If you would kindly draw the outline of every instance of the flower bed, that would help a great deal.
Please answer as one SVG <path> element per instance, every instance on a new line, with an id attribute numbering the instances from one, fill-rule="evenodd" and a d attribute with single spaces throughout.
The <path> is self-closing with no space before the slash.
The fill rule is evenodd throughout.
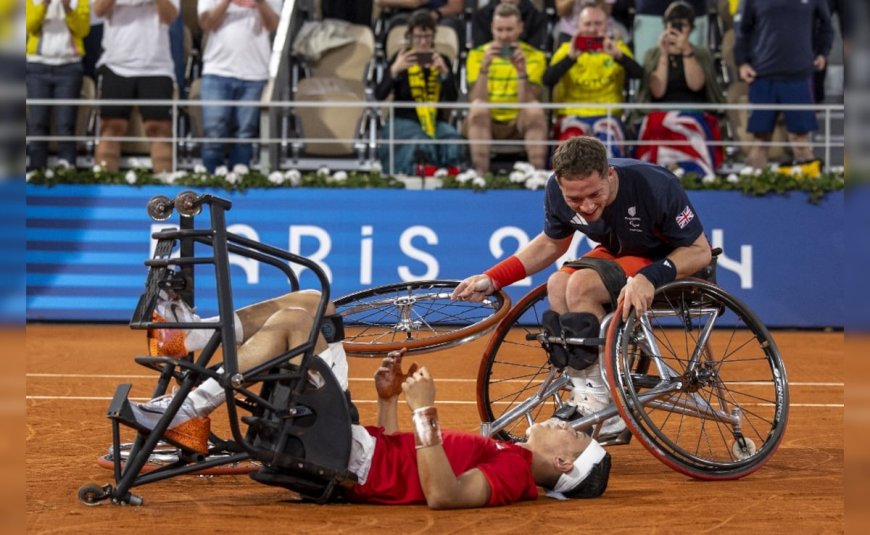
<path id="1" fill-rule="evenodd" d="M 27 183 L 40 185 L 69 184 L 174 185 L 178 186 L 222 188 L 228 191 L 241 191 L 252 188 L 405 188 L 405 183 L 398 178 L 382 174 L 378 169 L 368 173 L 337 171 L 333 172 L 326 168 L 311 172 L 303 172 L 293 169 L 265 174 L 242 165 L 229 169 L 220 166 L 213 175 L 207 173 L 204 167 L 199 166 L 193 170 L 156 175 L 143 168 L 112 172 L 97 166 L 91 169 L 77 169 L 64 164 L 55 168 L 27 173 Z M 796 170 L 788 175 L 771 168 L 757 169 L 746 167 L 739 172 L 721 176 L 702 177 L 676 169 L 675 173 L 686 190 L 735 190 L 751 196 L 761 196 L 771 194 L 786 194 L 794 191 L 806 193 L 809 203 L 818 203 L 828 192 L 841 190 L 845 186 L 843 169 L 836 169 L 817 177 L 809 177 Z M 448 176 L 445 169 L 434 174 L 442 189 L 467 189 L 475 191 L 514 189 L 538 190 L 545 186 L 551 172 L 537 169 L 527 163 L 518 161 L 510 173 L 480 176 L 472 169 L 454 176 Z"/>

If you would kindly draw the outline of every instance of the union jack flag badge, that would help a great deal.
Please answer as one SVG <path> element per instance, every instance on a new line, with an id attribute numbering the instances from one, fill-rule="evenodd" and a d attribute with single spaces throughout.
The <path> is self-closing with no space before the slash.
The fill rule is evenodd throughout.
<path id="1" fill-rule="evenodd" d="M 694 214 L 688 204 L 684 209 L 675 219 L 678 226 L 682 229 L 691 222 L 695 218 Z"/>

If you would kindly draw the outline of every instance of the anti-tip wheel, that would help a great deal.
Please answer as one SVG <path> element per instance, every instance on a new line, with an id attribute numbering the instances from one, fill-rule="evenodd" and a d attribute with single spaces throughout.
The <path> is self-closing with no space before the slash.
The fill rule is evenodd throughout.
<path id="1" fill-rule="evenodd" d="M 172 201 L 167 197 L 163 195 L 157 195 L 150 199 L 147 204 L 147 212 L 150 218 L 155 221 L 164 221 L 170 217 L 174 208 Z"/>
<path id="2" fill-rule="evenodd" d="M 181 216 L 188 217 L 193 217 L 197 215 L 201 212 L 201 203 L 198 202 L 199 196 L 195 191 L 184 191 L 176 196 L 174 203 L 175 204 L 175 208 Z"/>
<path id="3" fill-rule="evenodd" d="M 94 483 L 89 483 L 82 486 L 78 491 L 78 499 L 84 504 L 90 506 L 95 506 L 100 504 L 111 495 L 111 485 L 102 486 Z"/>
<path id="4" fill-rule="evenodd" d="M 757 452 L 757 447 L 754 441 L 748 438 L 744 438 L 744 446 L 741 446 L 740 441 L 735 441 L 732 445 L 732 453 L 737 460 L 744 460 L 749 458 Z"/>

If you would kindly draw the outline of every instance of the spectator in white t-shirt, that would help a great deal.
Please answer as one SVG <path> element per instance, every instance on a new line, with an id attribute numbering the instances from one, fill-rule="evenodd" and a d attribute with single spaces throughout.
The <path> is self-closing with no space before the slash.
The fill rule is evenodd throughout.
<path id="1" fill-rule="evenodd" d="M 208 34 L 203 59 L 203 75 L 201 85 L 201 101 L 259 101 L 269 76 L 268 68 L 271 51 L 271 33 L 277 29 L 282 0 L 199 0 L 198 11 L 200 26 Z M 249 140 L 257 137 L 259 120 L 258 106 L 203 106 L 202 117 L 204 135 L 209 138 L 227 138 L 234 132 L 234 138 Z M 249 165 L 253 154 L 252 143 L 231 143 L 227 161 L 223 142 L 203 143 L 202 154 L 203 164 L 210 173 L 226 162 L 230 168 L 238 164 Z"/>
<path id="2" fill-rule="evenodd" d="M 169 26 L 178 14 L 179 0 L 94 0 L 94 14 L 104 18 L 103 52 L 98 63 L 99 91 L 101 99 L 137 100 L 142 99 L 169 100 L 173 98 L 174 66 L 170 51 Z M 96 152 L 96 160 L 110 170 L 117 170 L 120 158 L 120 141 L 104 139 L 110 137 L 120 137 L 126 134 L 132 105 L 110 105 L 101 107 L 101 137 Z M 170 138 L 172 134 L 171 106 L 139 106 L 146 135 L 153 138 Z M 152 141 L 151 148 L 152 167 L 155 173 L 171 171 L 172 165 L 172 150 L 171 141 Z"/>

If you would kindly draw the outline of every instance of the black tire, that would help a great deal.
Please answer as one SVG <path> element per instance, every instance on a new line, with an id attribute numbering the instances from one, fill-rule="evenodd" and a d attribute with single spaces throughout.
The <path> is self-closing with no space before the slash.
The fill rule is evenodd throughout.
<path id="1" fill-rule="evenodd" d="M 334 302 L 338 313 L 342 315 L 345 328 L 344 348 L 350 356 L 380 356 L 391 351 L 407 348 L 409 353 L 417 353 L 442 349 L 476 339 L 496 327 L 510 310 L 510 297 L 502 291 L 496 292 L 480 303 L 465 301 L 453 301 L 449 297 L 460 281 L 429 280 L 393 284 L 360 291 L 341 297 Z"/>
<path id="2" fill-rule="evenodd" d="M 482 422 L 492 422 L 533 395 L 551 370 L 547 355 L 538 340 L 527 340 L 525 335 L 535 335 L 541 332 L 541 316 L 549 307 L 546 284 L 542 284 L 525 295 L 509 312 L 495 330 L 482 357 L 477 378 L 477 397 L 479 414 Z M 550 398 L 532 408 L 524 417 L 516 418 L 503 429 L 492 435 L 503 440 L 524 441 L 530 418 L 534 422 L 551 417 L 557 408 L 555 400 Z"/>
<path id="3" fill-rule="evenodd" d="M 744 304 L 717 286 L 700 280 L 685 279 L 660 287 L 647 317 L 661 358 L 656 362 L 633 311 L 623 323 L 621 306 L 615 313 L 607 334 L 605 367 L 613 398 L 624 421 L 635 437 L 656 457 L 676 471 L 701 480 L 720 480 L 741 478 L 761 468 L 775 452 L 783 437 L 788 419 L 788 386 L 786 372 L 778 349 L 766 328 Z M 676 385 L 673 390 L 650 402 L 641 402 L 642 394 L 665 384 Z M 710 320 L 715 322 L 706 344 L 699 351 L 702 329 Z M 735 411 L 742 417 L 739 431 L 721 415 L 734 415 Z M 646 358 L 652 362 L 646 373 L 637 373 L 637 360 Z"/>

